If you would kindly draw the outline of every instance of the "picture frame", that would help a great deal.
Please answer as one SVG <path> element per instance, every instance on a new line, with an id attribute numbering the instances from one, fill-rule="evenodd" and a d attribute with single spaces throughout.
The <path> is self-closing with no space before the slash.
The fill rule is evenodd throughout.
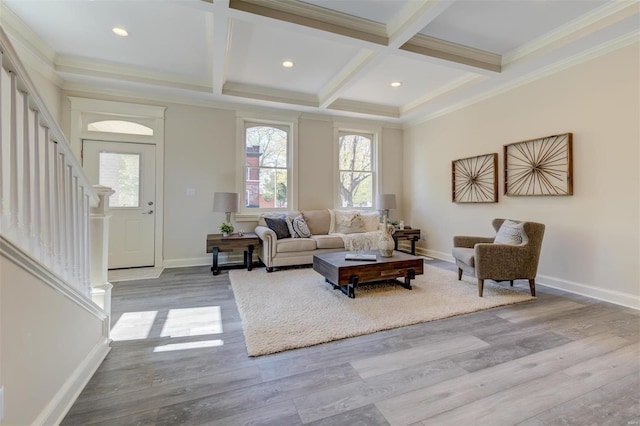
<path id="1" fill-rule="evenodd" d="M 498 203 L 498 153 L 491 153 L 452 161 L 452 202 L 457 203 Z"/>
<path id="2" fill-rule="evenodd" d="M 511 196 L 568 196 L 573 194 L 572 133 L 565 133 L 509 144 L 503 146 L 504 164 L 504 195 Z"/>

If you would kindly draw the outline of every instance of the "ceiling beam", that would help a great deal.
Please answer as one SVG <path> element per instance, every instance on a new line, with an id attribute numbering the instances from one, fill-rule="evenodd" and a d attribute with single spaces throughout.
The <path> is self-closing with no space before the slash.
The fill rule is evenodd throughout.
<path id="1" fill-rule="evenodd" d="M 229 0 L 229 7 L 235 10 L 295 24 L 360 40 L 386 46 L 389 43 L 384 31 L 384 26 L 369 21 L 354 17 L 350 17 L 308 4 L 283 0 L 278 1 L 260 0 Z"/>
<path id="2" fill-rule="evenodd" d="M 389 39 L 388 47 L 397 49 L 412 38 L 454 3 L 453 1 L 431 0 L 411 1 L 397 13 L 391 20 L 387 26 L 387 31 Z"/>
<path id="3" fill-rule="evenodd" d="M 213 31 L 212 74 L 212 90 L 214 95 L 221 95 L 226 78 L 226 72 L 227 56 L 229 48 L 230 36 L 229 0 L 216 0 L 213 6 Z"/>

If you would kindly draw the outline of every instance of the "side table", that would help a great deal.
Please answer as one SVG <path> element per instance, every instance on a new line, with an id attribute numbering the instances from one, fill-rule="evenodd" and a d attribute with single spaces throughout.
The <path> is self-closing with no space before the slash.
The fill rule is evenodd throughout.
<path id="1" fill-rule="evenodd" d="M 211 270 L 213 275 L 217 275 L 221 268 L 218 264 L 218 256 L 219 252 L 230 252 L 244 250 L 244 264 L 238 267 L 246 267 L 248 271 L 252 271 L 252 256 L 254 247 L 258 247 L 259 239 L 257 235 L 253 233 L 246 233 L 241 236 L 237 233 L 225 237 L 221 234 L 211 234 L 207 235 L 206 246 L 206 253 L 212 253 L 212 265 Z M 224 269 L 231 269 L 239 266 L 233 265 L 231 266 L 225 266 Z"/>
<path id="2" fill-rule="evenodd" d="M 402 239 L 405 240 L 410 240 L 411 244 L 411 248 L 410 254 L 415 255 L 415 243 L 419 240 L 420 236 L 420 229 L 415 229 L 407 227 L 402 230 L 397 229 L 393 235 L 395 246 L 394 250 L 398 250 L 398 241 Z"/>

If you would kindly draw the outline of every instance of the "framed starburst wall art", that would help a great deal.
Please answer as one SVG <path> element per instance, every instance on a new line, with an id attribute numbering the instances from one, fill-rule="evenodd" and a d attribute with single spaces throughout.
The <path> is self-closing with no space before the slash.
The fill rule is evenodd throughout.
<path id="1" fill-rule="evenodd" d="M 572 160 L 572 133 L 565 133 L 511 144 L 503 146 L 504 156 L 504 194 L 510 196 L 550 196 L 573 195 Z"/>
<path id="2" fill-rule="evenodd" d="M 459 203 L 498 203 L 497 168 L 498 153 L 489 154 L 466 158 L 452 161 L 452 202 Z"/>

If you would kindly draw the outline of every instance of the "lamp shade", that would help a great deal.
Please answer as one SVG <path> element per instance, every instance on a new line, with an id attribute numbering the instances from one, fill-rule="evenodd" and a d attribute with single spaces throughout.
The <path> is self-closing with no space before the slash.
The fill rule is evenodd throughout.
<path id="1" fill-rule="evenodd" d="M 378 196 L 378 209 L 383 210 L 387 210 L 396 209 L 396 198 L 395 194 L 382 194 Z"/>
<path id="2" fill-rule="evenodd" d="M 213 211 L 216 212 L 237 212 L 238 208 L 238 193 L 220 192 L 214 192 Z"/>

